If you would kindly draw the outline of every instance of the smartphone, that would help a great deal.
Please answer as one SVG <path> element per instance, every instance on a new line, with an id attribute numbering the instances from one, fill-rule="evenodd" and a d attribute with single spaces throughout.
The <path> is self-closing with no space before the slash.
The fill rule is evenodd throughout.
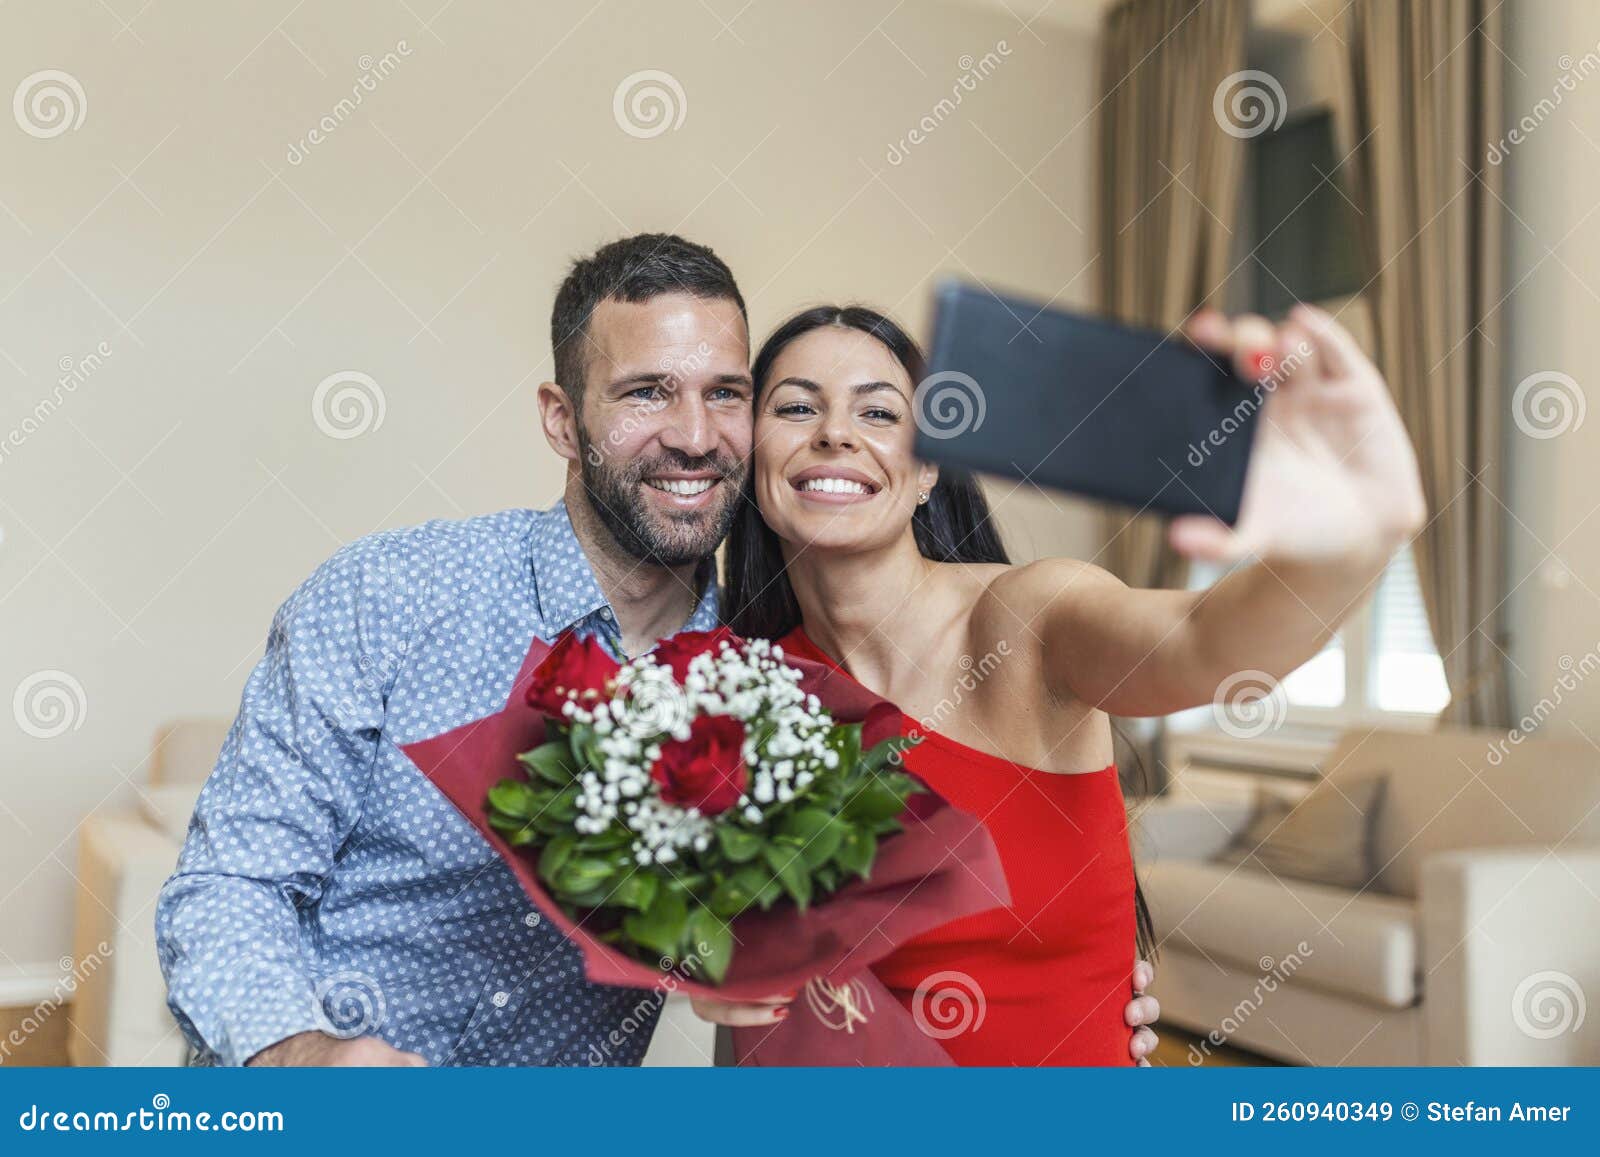
<path id="1" fill-rule="evenodd" d="M 1237 378 L 1226 361 L 1158 331 L 1134 328 L 1005 295 L 974 285 L 951 281 L 938 287 L 927 375 L 915 392 L 916 454 L 924 460 L 1008 476 L 1134 507 L 1172 514 L 1210 514 L 1231 525 L 1237 520 L 1257 417 L 1266 388 Z"/>

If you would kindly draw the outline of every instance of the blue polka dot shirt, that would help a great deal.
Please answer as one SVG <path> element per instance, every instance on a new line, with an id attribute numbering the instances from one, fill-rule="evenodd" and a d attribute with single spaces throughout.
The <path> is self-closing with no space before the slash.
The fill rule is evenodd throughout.
<path id="1" fill-rule="evenodd" d="M 550 641 L 568 627 L 597 637 L 620 656 L 621 640 L 615 617 L 580 547 L 563 503 L 545 511 L 517 510 L 369 535 L 333 554 L 278 610 L 215 769 L 202 790 L 176 872 L 163 888 L 156 914 L 158 949 L 172 1010 L 201 1063 L 238 1065 L 271 1044 L 312 1029 L 340 1036 L 375 1035 L 436 1065 L 638 1064 L 654 1029 L 661 993 L 594 985 L 583 979 L 579 951 L 542 919 L 486 842 L 404 755 L 400 745 L 433 736 L 500 709 L 534 636 Z M 710 630 L 717 621 L 717 589 L 708 572 L 698 605 L 683 630 Z"/>

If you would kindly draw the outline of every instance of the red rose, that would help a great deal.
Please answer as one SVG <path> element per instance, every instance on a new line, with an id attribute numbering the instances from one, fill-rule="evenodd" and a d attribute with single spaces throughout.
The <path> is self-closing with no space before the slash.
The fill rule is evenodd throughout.
<path id="1" fill-rule="evenodd" d="M 606 685 L 619 671 L 619 665 L 594 638 L 579 639 L 569 630 L 561 636 L 550 652 L 534 671 L 526 691 L 526 703 L 550 717 L 562 718 L 562 707 L 572 694 L 583 696 L 586 691 L 598 696 L 606 694 Z"/>
<path id="2" fill-rule="evenodd" d="M 738 803 L 748 785 L 748 771 L 741 754 L 746 732 L 742 721 L 730 716 L 700 716 L 692 721 L 688 740 L 672 740 L 662 745 L 661 755 L 650 772 L 665 801 L 683 807 L 694 807 L 707 816 L 719 814 Z"/>
<path id="3" fill-rule="evenodd" d="M 660 642 L 654 652 L 656 662 L 671 669 L 676 679 L 681 683 L 686 679 L 689 663 L 694 657 L 708 652 L 714 655 L 720 652 L 722 642 L 726 641 L 737 644 L 740 640 L 736 634 L 725 627 L 720 626 L 708 632 L 694 631 L 680 633 Z"/>

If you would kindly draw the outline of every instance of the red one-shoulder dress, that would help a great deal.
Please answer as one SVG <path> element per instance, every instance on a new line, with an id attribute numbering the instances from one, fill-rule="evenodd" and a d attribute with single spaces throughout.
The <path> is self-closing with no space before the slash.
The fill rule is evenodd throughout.
<path id="1" fill-rule="evenodd" d="M 995 843 L 1010 890 L 1010 905 L 956 920 L 908 942 L 874 966 L 874 972 L 959 1066 L 1052 1065 L 1129 1066 L 1132 1031 L 1124 1022 L 1135 957 L 1135 880 L 1127 833 L 1126 809 L 1114 765 L 1089 773 L 1059 774 L 1025 767 L 954 741 L 902 714 L 902 731 L 923 738 L 905 757 L 907 767 L 950 804 L 980 819 Z M 798 628 L 780 641 L 786 653 L 846 671 Z"/>

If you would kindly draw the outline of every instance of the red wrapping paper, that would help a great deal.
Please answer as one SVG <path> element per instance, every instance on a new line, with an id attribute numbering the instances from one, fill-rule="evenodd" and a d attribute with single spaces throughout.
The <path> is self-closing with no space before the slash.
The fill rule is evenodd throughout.
<path id="1" fill-rule="evenodd" d="M 772 1027 L 733 1031 L 734 1056 L 740 1065 L 949 1065 L 950 1058 L 871 972 L 871 965 L 906 941 L 953 920 L 1009 903 L 1009 891 L 995 846 L 980 822 L 929 791 L 916 794 L 902 818 L 905 831 L 882 839 L 869 880 L 856 880 L 802 913 L 785 899 L 768 911 L 752 910 L 734 921 L 735 953 L 726 979 L 714 987 L 635 959 L 595 938 L 549 895 L 536 875 L 534 851 L 513 849 L 487 821 L 486 793 L 499 780 L 522 773 L 515 756 L 544 742 L 544 717 L 524 702 L 527 683 L 551 646 L 535 638 L 502 710 L 440 735 L 402 746 L 404 753 L 489 842 L 542 914 L 579 947 L 591 982 L 647 989 L 661 987 L 733 1001 L 760 999 L 800 990 L 787 1019 Z M 900 731 L 900 714 L 893 705 L 823 665 L 786 655 L 784 660 L 803 671 L 802 687 L 816 696 L 838 722 L 863 722 L 862 750 Z"/>

